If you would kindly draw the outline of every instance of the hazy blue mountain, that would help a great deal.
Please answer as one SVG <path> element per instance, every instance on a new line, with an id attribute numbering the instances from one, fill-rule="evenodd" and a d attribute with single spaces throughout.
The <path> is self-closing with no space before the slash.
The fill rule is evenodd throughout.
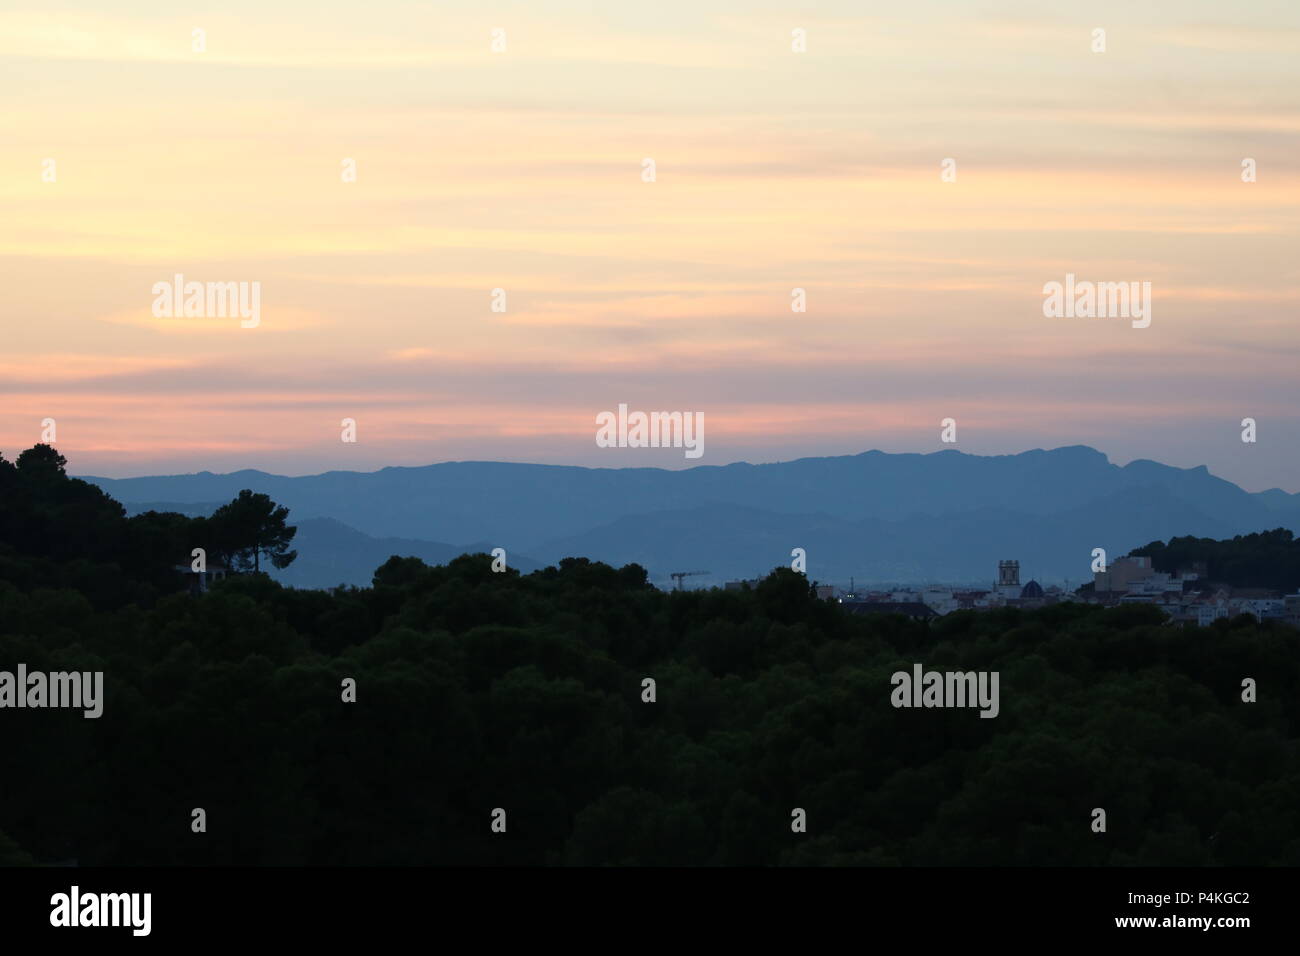
<path id="1" fill-rule="evenodd" d="M 191 517 L 204 517 L 209 516 L 225 502 L 130 502 L 122 501 L 128 517 L 150 511 L 179 513 Z M 94 482 L 99 479 L 86 479 Z"/>
<path id="2" fill-rule="evenodd" d="M 811 576 L 876 580 L 990 580 L 999 558 L 1019 558 L 1023 569 L 1042 578 L 1083 580 L 1092 547 L 1105 547 L 1111 555 L 1178 533 L 1223 537 L 1285 525 L 1300 531 L 1300 497 L 1275 490 L 1253 495 L 1201 468 L 1180 469 L 1141 459 L 1119 467 L 1093 448 L 1073 446 L 1004 456 L 975 456 L 952 450 L 923 454 L 867 453 L 760 465 L 744 463 L 671 471 L 651 468 L 605 469 L 508 463 L 456 462 L 367 473 L 341 472 L 294 478 L 253 471 L 93 481 L 121 501 L 198 503 L 229 500 L 243 487 L 266 493 L 291 509 L 292 518 L 329 517 L 371 537 L 483 542 L 550 563 L 572 553 L 620 564 L 636 560 L 661 579 L 673 570 L 708 569 L 718 578 L 752 576 L 789 561 L 791 547 L 808 549 Z"/>
<path id="3" fill-rule="evenodd" d="M 299 555 L 288 568 L 272 572 L 275 578 L 285 584 L 297 587 L 316 588 L 347 584 L 366 586 L 371 584 L 374 570 L 393 556 L 420 558 L 428 564 L 445 564 L 463 554 L 489 553 L 494 546 L 485 542 L 459 546 L 415 539 L 370 537 L 331 518 L 310 518 L 300 521 L 290 521 L 299 528 L 292 545 Z M 508 552 L 507 561 L 509 567 L 528 573 L 541 566 L 526 556 Z"/>
<path id="4" fill-rule="evenodd" d="M 1300 511 L 1300 494 L 1291 494 L 1275 488 L 1258 493 L 1254 496 L 1262 503 L 1271 510 L 1281 512 L 1293 512 Z"/>
<path id="5" fill-rule="evenodd" d="M 712 576 L 690 578 L 687 585 L 699 587 L 763 573 L 778 565 L 790 565 L 792 547 L 805 548 L 810 578 L 841 583 L 853 576 L 861 582 L 965 582 L 993 584 L 999 559 L 1016 557 L 1021 563 L 1022 579 L 1073 580 L 1077 585 L 1089 579 L 1093 547 L 1104 547 L 1113 558 L 1140 544 L 1184 534 L 1221 538 L 1231 536 L 1230 526 L 1168 495 L 1162 488 L 1136 488 L 1087 505 L 1048 516 L 988 508 L 944 516 L 917 516 L 901 520 L 865 519 L 848 522 L 825 514 L 785 515 L 728 505 L 628 517 L 585 533 L 543 544 L 532 555 L 547 564 L 569 554 L 591 555 L 616 564 L 635 562 L 656 570 L 708 570 Z"/>

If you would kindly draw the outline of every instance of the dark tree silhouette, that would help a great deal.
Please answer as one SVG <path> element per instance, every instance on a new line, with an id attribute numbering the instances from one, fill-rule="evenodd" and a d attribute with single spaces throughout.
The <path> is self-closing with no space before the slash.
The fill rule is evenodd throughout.
<path id="1" fill-rule="evenodd" d="M 263 555 L 278 569 L 286 568 L 297 556 L 296 551 L 288 550 L 298 528 L 286 525 L 288 508 L 276 505 L 268 495 L 243 489 L 236 498 L 213 513 L 207 524 L 216 551 L 225 558 L 232 569 L 260 571 L 260 560 Z"/>
<path id="2" fill-rule="evenodd" d="M 17 467 L 20 472 L 33 475 L 65 475 L 66 458 L 50 445 L 38 444 L 20 453 L 16 462 Z"/>
<path id="3" fill-rule="evenodd" d="M 1059 604 L 1035 610 L 957 611 L 927 623 L 892 615 L 855 615 L 817 597 L 811 581 L 783 566 L 750 590 L 665 592 L 647 584 L 645 569 L 570 558 L 531 574 L 493 573 L 489 554 L 465 554 L 441 566 L 396 556 L 376 570 L 374 587 L 302 591 L 252 573 L 190 598 L 178 595 L 177 554 L 212 543 L 223 518 L 254 568 L 262 555 L 289 560 L 286 509 L 246 491 L 211 520 L 153 511 L 131 517 L 98 488 L 62 473 L 56 453 L 38 448 L 17 466 L 0 458 L 0 668 L 105 672 L 105 719 L 27 710 L 0 717 L 6 765 L 25 768 L 0 785 L 0 865 L 76 860 L 79 865 L 859 865 L 1300 866 L 1300 632 L 1284 623 L 1242 616 L 1191 630 L 1166 624 L 1158 607 Z M 891 707 L 891 674 L 916 663 L 941 671 L 997 671 L 1004 696 L 997 720 L 981 720 L 972 709 Z M 1171 541 L 1158 561 L 1226 561 L 1224 577 L 1295 558 L 1294 535 L 1270 532 L 1225 542 Z M 157 806 L 185 807 L 200 791 L 239 839 L 198 841 Z M 1094 804 L 1125 822 L 1099 840 L 1088 828 Z M 486 808 L 510 808 L 510 840 L 491 833 Z M 359 711 L 340 695 L 350 677 L 364 702 Z M 1244 676 L 1259 677 L 1259 702 L 1243 699 Z M 790 830 L 794 807 L 807 810 L 808 834 Z"/>
<path id="4" fill-rule="evenodd" d="M 1239 587 L 1260 587 L 1292 592 L 1300 582 L 1300 540 L 1296 540 L 1291 530 L 1280 527 L 1272 530 L 1236 536 L 1231 539 L 1219 540 L 1189 536 L 1171 538 L 1168 543 L 1156 541 L 1130 552 L 1136 556 L 1150 556 L 1157 571 L 1175 571 L 1201 565 L 1203 584 L 1207 589 L 1212 581 Z"/>

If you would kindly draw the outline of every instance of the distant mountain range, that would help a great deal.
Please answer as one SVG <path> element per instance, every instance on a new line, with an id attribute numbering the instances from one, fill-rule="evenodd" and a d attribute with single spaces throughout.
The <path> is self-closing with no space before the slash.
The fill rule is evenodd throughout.
<path id="1" fill-rule="evenodd" d="M 1092 548 L 1103 547 L 1112 558 L 1157 539 L 1187 534 L 1220 538 L 1283 526 L 1300 533 L 1300 496 L 1275 489 L 1251 494 L 1201 468 L 1180 469 L 1141 459 L 1120 468 L 1089 446 L 1072 446 L 1003 456 L 975 456 L 948 449 L 927 455 L 877 452 L 758 465 L 700 466 L 677 471 L 648 468 L 603 469 L 511 463 L 461 462 L 289 478 L 256 471 L 119 479 L 86 477 L 129 508 L 207 513 L 248 487 L 290 507 L 299 559 L 279 577 L 287 584 L 317 588 L 341 583 L 368 584 L 374 569 L 392 554 L 411 555 L 439 564 L 461 553 L 506 548 L 510 565 L 526 571 L 574 554 L 615 564 L 640 563 L 661 583 L 675 570 L 709 569 L 711 575 L 687 579 L 695 586 L 758 576 L 789 562 L 792 548 L 806 549 L 809 577 L 824 582 L 992 582 L 999 559 L 1018 558 L 1024 581 L 1088 580 Z"/>

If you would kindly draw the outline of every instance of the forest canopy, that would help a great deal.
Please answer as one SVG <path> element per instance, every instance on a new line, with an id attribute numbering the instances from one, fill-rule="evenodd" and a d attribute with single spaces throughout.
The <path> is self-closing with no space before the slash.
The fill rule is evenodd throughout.
<path id="1" fill-rule="evenodd" d="M 1300 863 L 1300 764 L 1297 760 L 1300 632 L 1244 617 L 1187 630 L 1166 625 L 1157 608 L 1062 604 L 1034 611 L 955 612 L 928 624 L 888 615 L 848 615 L 789 568 L 776 570 L 751 590 L 664 592 L 649 585 L 645 571 L 573 558 L 528 575 L 493 572 L 490 555 L 465 555 L 442 567 L 396 556 L 375 571 L 372 587 L 321 591 L 285 589 L 263 573 L 236 574 L 202 594 L 186 593 L 173 568 L 187 563 L 197 519 L 153 513 L 128 519 L 117 501 L 66 474 L 62 459 L 41 446 L 0 465 L 0 668 L 104 671 L 104 715 L 89 721 L 76 711 L 0 709 L 8 772 L 0 794 L 0 863 L 170 864 L 1255 865 Z M 996 720 L 962 709 L 897 709 L 890 704 L 890 675 L 919 663 L 930 669 L 999 672 L 1002 704 Z M 491 831 L 493 809 L 507 811 L 506 833 Z M 1244 678 L 1258 682 L 1258 702 L 1243 702 Z M 195 807 L 206 810 L 206 833 L 190 829 Z M 1093 809 L 1106 809 L 1107 832 L 1093 832 Z M 794 809 L 806 812 L 807 833 L 792 832 Z"/>

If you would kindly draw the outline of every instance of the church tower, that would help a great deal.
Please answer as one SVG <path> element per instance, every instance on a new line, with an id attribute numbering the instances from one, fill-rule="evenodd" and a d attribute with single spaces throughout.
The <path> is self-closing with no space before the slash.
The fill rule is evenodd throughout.
<path id="1" fill-rule="evenodd" d="M 997 593 L 1004 599 L 1012 599 L 1021 597 L 1021 589 L 1018 560 L 1001 560 L 998 565 L 998 580 L 996 588 Z"/>

